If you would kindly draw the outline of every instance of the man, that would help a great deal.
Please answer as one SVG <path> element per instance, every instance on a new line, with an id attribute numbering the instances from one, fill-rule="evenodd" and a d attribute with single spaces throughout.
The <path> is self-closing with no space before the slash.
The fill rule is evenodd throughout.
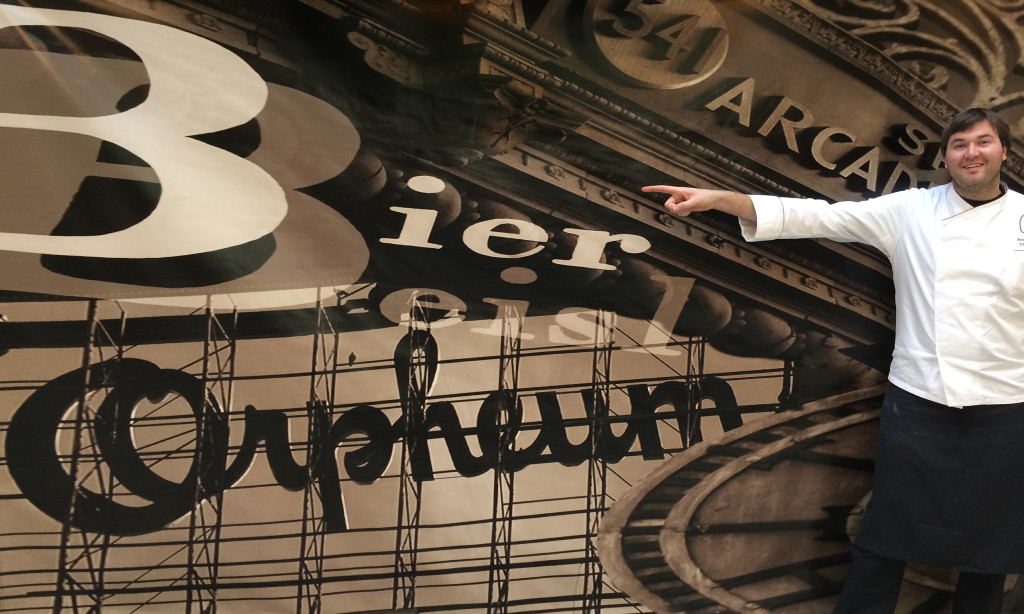
<path id="1" fill-rule="evenodd" d="M 928 189 L 916 188 L 864 201 L 829 204 L 824 201 L 758 196 L 685 187 L 647 186 L 643 191 L 669 194 L 665 207 L 683 217 L 695 211 L 719 210 L 739 217 L 743 237 L 749 240 L 814 237 L 867 243 L 887 254 L 893 266 L 897 309 L 896 340 L 881 417 L 881 433 L 873 492 L 854 546 L 849 573 L 834 614 L 892 614 L 907 561 L 960 570 L 953 602 L 953 614 L 998 614 L 1002 607 L 1005 574 L 1024 572 L 1024 196 L 1010 190 L 999 179 L 1011 137 L 1007 123 L 990 110 L 973 108 L 954 116 L 940 140 L 951 183 Z"/>

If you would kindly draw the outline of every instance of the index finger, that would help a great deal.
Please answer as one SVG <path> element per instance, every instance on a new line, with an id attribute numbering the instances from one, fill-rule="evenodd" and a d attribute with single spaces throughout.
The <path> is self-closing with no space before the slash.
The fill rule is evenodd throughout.
<path id="1" fill-rule="evenodd" d="M 674 194 L 677 190 L 677 188 L 673 186 L 663 185 L 650 185 L 640 188 L 645 192 L 655 192 L 669 194 Z"/>

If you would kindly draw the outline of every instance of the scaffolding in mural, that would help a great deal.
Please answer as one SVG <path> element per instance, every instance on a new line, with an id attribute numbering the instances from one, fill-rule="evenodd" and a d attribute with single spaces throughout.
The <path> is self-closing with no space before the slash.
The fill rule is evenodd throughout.
<path id="1" fill-rule="evenodd" d="M 102 610 L 106 593 L 105 586 L 106 566 L 111 540 L 110 534 L 77 529 L 74 519 L 89 487 L 99 496 L 110 496 L 114 489 L 114 479 L 96 460 L 94 431 L 88 427 L 96 418 L 95 393 L 107 390 L 114 376 L 110 371 L 93 368 L 104 364 L 116 366 L 124 351 L 121 341 L 126 318 L 122 309 L 118 328 L 114 329 L 100 320 L 98 300 L 90 300 L 87 304 L 86 327 L 87 333 L 82 342 L 81 384 L 79 400 L 72 410 L 71 437 L 67 460 L 70 488 L 66 515 L 61 527 L 53 604 L 53 612 Z"/>
<path id="2" fill-rule="evenodd" d="M 299 570 L 296 607 L 296 613 L 318 614 L 321 610 L 324 578 L 325 542 L 328 533 L 344 530 L 348 524 L 332 527 L 324 516 L 323 505 L 323 489 L 337 488 L 334 484 L 321 484 L 317 470 L 326 454 L 333 454 L 333 449 L 324 445 L 334 418 L 339 363 L 340 341 L 338 330 L 334 327 L 321 295 L 323 289 L 319 289 L 316 304 L 315 329 L 312 336 L 312 354 L 307 412 L 306 465 L 305 472 L 306 483 L 303 494 L 302 528 L 300 537 Z"/>
<path id="3" fill-rule="evenodd" d="M 664 448 L 668 454 L 699 442 L 705 341 L 701 339 L 670 341 L 680 351 L 671 364 L 650 353 L 687 391 L 687 401 L 646 418 L 622 415 L 626 387 L 657 385 L 614 376 L 611 361 L 623 351 L 646 353 L 608 312 L 595 312 L 595 333 L 591 345 L 522 347 L 525 320 L 515 308 L 500 313 L 499 351 L 440 361 L 428 309 L 414 306 L 392 359 L 342 365 L 339 320 L 343 312 L 333 301 L 318 301 L 314 309 L 292 311 L 307 323 L 290 331 L 295 340 L 309 339 L 305 369 L 238 372 L 239 340 L 255 339 L 245 313 L 207 308 L 175 321 L 174 353 L 202 388 L 203 399 L 182 411 L 172 408 L 159 420 L 141 416 L 135 428 L 176 428 L 169 452 L 141 449 L 138 457 L 155 466 L 166 458 L 192 464 L 192 508 L 179 523 L 143 540 L 82 528 L 69 510 L 53 540 L 58 556 L 48 590 L 41 577 L 28 594 L 50 594 L 52 611 L 87 611 L 106 607 L 157 604 L 192 612 L 214 612 L 240 598 L 240 591 L 262 589 L 267 581 L 289 591 L 296 613 L 325 611 L 325 604 L 353 591 L 388 598 L 393 610 L 438 611 L 438 574 L 458 574 L 482 592 L 478 600 L 463 598 L 445 604 L 482 612 L 581 611 L 596 613 L 635 611 L 605 579 L 596 551 L 596 530 L 602 514 L 622 486 L 618 467 L 605 462 L 603 436 L 635 420 L 650 420 L 679 431 L 677 445 Z M 356 535 L 376 535 L 377 544 L 392 539 L 391 545 L 351 551 L 344 545 L 352 529 L 323 502 L 339 500 L 343 479 L 323 480 L 319 460 L 337 451 L 328 444 L 330 427 L 353 405 L 338 395 L 340 375 L 406 373 L 395 409 L 402 412 L 393 427 L 402 462 L 387 479 L 398 496 L 394 519 L 374 528 L 356 527 Z M 282 409 L 307 431 L 291 445 L 306 476 L 300 509 L 267 524 L 239 525 L 239 506 L 224 506 L 225 420 L 241 421 L 244 412 L 232 412 L 239 381 L 304 381 L 307 400 L 299 407 Z M 112 302 L 86 302 L 88 337 L 78 345 L 84 373 L 95 374 L 81 383 L 80 399 L 62 419 L 66 467 L 75 477 L 76 493 L 86 488 L 104 497 L 124 496 L 125 489 L 109 471 L 95 442 L 96 404 L 104 397 L 117 401 L 118 369 L 127 356 L 154 356 L 137 335 L 153 335 L 150 322 Z M 448 529 L 422 520 L 423 465 L 430 436 L 424 425 L 425 411 L 436 403 L 461 402 L 468 410 L 487 399 L 501 400 L 492 433 L 498 437 L 488 504 L 466 510 Z M 520 372 L 523 360 L 582 363 L 584 356 L 590 363 L 590 383 L 544 388 L 542 393 L 584 400 L 585 417 L 568 419 L 565 428 L 586 429 L 586 458 L 578 470 L 587 483 L 582 495 L 521 485 L 512 434 L 551 427 L 519 415 L 522 401 L 535 408 L 537 388 L 523 388 Z M 497 391 L 482 381 L 466 396 L 430 393 L 436 370 L 440 364 L 497 365 Z M 294 556 L 263 562 L 266 574 L 240 563 L 234 550 L 239 536 L 255 529 L 262 539 L 292 544 Z M 521 522 L 548 515 L 564 526 L 539 553 Z M 130 570 L 120 565 L 134 548 L 151 543 L 154 559 L 164 560 L 163 567 Z M 421 546 L 423 531 L 461 530 L 467 536 L 478 536 L 444 548 Z M 534 596 L 532 582 L 560 575 L 577 587 L 560 595 Z M 786 373 L 777 368 L 729 374 L 730 378 L 770 378 L 780 382 Z M 439 470 L 431 489 L 459 475 L 450 470 Z M 481 426 L 463 425 L 465 434 L 480 432 Z M 350 450 L 366 445 L 366 440 L 352 440 Z M 271 571 L 291 564 L 291 575 Z M 26 331 L 56 324 L 25 324 Z M 742 411 L 772 411 L 767 405 Z M 250 483 L 249 488 L 280 487 Z M 338 498 L 322 489 L 337 489 Z"/>
<path id="4" fill-rule="evenodd" d="M 416 594 L 419 534 L 423 484 L 416 476 L 414 466 L 420 456 L 429 453 L 422 426 L 427 398 L 436 366 L 436 342 L 431 334 L 429 318 L 425 306 L 413 295 L 408 316 L 408 332 L 395 350 L 396 371 L 405 373 L 406 380 L 399 390 L 402 409 L 402 443 L 398 482 L 398 505 L 396 522 L 392 598 L 392 609 L 413 608 L 416 604 Z M 404 362 L 404 368 L 396 366 Z"/>
<path id="5" fill-rule="evenodd" d="M 499 409 L 496 413 L 496 433 L 497 437 L 491 521 L 491 541 L 488 576 L 488 614 L 508 614 L 515 496 L 514 486 L 515 472 L 513 467 L 508 466 L 507 455 L 516 446 L 511 426 L 514 420 L 521 420 L 519 393 L 519 376 L 523 319 L 518 306 L 512 302 L 500 305 L 501 317 L 501 331 L 499 355 L 498 394 Z"/>
<path id="6" fill-rule="evenodd" d="M 598 556 L 597 539 L 600 520 L 607 506 L 607 464 L 603 456 L 603 434 L 607 427 L 611 400 L 611 371 L 614 346 L 615 314 L 605 310 L 599 310 L 595 319 L 592 378 L 590 392 L 590 417 L 589 454 L 587 470 L 587 489 L 585 515 L 585 544 L 582 601 L 582 613 L 587 614 L 599 614 L 602 608 L 603 580 L 603 570 Z"/>
<path id="7" fill-rule="evenodd" d="M 206 330 L 201 360 L 201 381 L 203 393 L 201 416 L 196 425 L 195 455 L 194 464 L 197 470 L 192 507 L 189 520 L 186 613 L 212 613 L 217 611 L 217 589 L 219 571 L 224 492 L 223 485 L 226 459 L 217 452 L 216 442 L 227 437 L 235 371 L 237 310 L 232 309 L 221 317 L 209 303 L 205 309 Z"/>
<path id="8" fill-rule="evenodd" d="M 128 349 L 124 342 L 129 315 L 119 303 L 94 300 L 88 300 L 85 327 L 88 332 L 82 346 L 80 397 L 59 430 L 70 430 L 66 460 L 71 490 L 60 535 L 52 611 L 98 611 L 104 607 L 110 595 L 122 593 L 139 579 L 119 573 L 117 579 L 108 580 L 112 549 L 120 539 L 83 521 L 79 507 L 96 497 L 113 500 L 125 489 L 101 458 L 105 446 L 98 425 L 106 424 L 107 437 L 115 438 L 131 435 L 114 425 L 134 420 L 134 398 L 117 389 L 124 384 L 121 366 Z M 191 499 L 183 576 L 167 586 L 184 585 L 182 604 L 186 612 L 216 612 L 220 537 L 222 522 L 224 457 L 218 453 L 217 442 L 226 435 L 234 376 L 235 344 L 233 333 L 237 312 L 218 315 L 209 305 L 203 312 L 206 332 L 198 362 L 201 366 L 200 389 L 193 439 Z M 101 309 L 113 307 L 115 317 L 101 318 Z"/>

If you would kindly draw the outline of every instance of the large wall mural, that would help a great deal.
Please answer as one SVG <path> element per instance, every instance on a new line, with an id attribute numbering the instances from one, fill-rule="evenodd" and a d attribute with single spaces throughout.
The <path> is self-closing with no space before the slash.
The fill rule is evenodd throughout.
<path id="1" fill-rule="evenodd" d="M 936 138 L 948 116 L 969 105 L 992 106 L 1024 134 L 1024 2 L 761 0 L 293 0 L 267 3 L 220 0 L 1 0 L 0 10 L 0 358 L 0 611 L 216 612 L 828 612 L 841 584 L 860 511 L 870 494 L 876 419 L 893 337 L 892 279 L 885 257 L 858 245 L 811 241 L 746 244 L 732 220 L 710 213 L 675 219 L 639 187 L 672 182 L 780 195 L 857 198 L 946 181 Z M 945 613 L 952 588 L 947 570 L 910 569 L 900 611 Z M 1024 166 L 1016 141 L 1006 164 L 1006 181 L 1020 187 Z M 1024 590 L 1010 579 L 1006 611 L 1024 609 Z"/>

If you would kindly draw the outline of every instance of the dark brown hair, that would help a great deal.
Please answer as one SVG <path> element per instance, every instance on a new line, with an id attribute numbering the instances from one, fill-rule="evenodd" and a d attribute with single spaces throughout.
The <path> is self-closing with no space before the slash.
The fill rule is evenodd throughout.
<path id="1" fill-rule="evenodd" d="M 948 143 L 952 135 L 967 130 L 984 121 L 988 121 L 996 129 L 1000 144 L 1004 147 L 1009 148 L 1011 141 L 1010 129 L 1006 121 L 990 109 L 974 107 L 962 111 L 954 116 L 941 135 L 941 153 L 945 155 Z"/>

